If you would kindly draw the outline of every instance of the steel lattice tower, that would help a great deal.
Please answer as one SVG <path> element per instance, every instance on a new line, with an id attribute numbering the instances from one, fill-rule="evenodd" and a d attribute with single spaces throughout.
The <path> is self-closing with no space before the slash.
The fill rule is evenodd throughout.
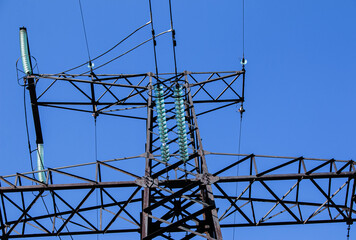
<path id="1" fill-rule="evenodd" d="M 190 239 L 194 238 L 223 239 L 222 228 L 231 227 L 338 222 L 352 223 L 355 219 L 355 164 L 352 160 L 346 161 L 331 159 L 315 159 L 299 157 L 284 157 L 208 152 L 202 143 L 197 118 L 202 115 L 244 102 L 245 68 L 240 71 L 214 72 L 149 73 L 125 75 L 121 74 L 96 74 L 92 71 L 85 74 L 40 74 L 27 71 L 24 80 L 30 94 L 38 146 L 43 143 L 38 107 L 50 107 L 90 113 L 95 116 L 110 115 L 146 121 L 146 143 L 144 152 L 136 156 L 108 160 L 57 168 L 52 168 L 0 177 L 0 215 L 2 239 L 73 235 L 120 233 L 134 232 L 143 239 Z M 65 86 L 72 88 L 73 94 L 52 96 L 49 91 Z M 141 169 L 132 169 L 125 161 L 141 161 Z M 182 130 L 185 126 L 187 158 L 182 149 Z M 167 140 L 162 141 L 162 129 L 166 130 Z M 204 105 L 204 111 L 196 111 L 197 105 Z M 164 152 L 163 144 L 169 146 L 168 156 Z M 99 225 L 93 224 L 99 211 Z M 94 192 L 99 192 L 99 200 L 95 202 Z M 177 99 L 182 101 L 182 108 L 177 107 Z M 178 99 L 176 89 L 180 89 L 182 93 Z M 240 175 L 233 174 L 238 166 Z M 233 191 L 239 182 L 239 192 Z M 238 222 L 232 221 L 236 213 Z M 157 89 L 162 91 L 161 95 L 157 94 Z M 79 94 L 83 100 L 76 100 Z M 136 109 L 145 109 L 145 113 Z M 165 112 L 160 112 L 163 105 Z M 207 163 L 214 160 L 214 165 Z M 208 165 L 214 169 L 209 171 Z"/>

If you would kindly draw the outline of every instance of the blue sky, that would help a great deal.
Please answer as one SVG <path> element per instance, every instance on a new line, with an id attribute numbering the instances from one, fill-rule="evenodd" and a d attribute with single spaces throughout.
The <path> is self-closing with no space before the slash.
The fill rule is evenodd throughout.
<path id="1" fill-rule="evenodd" d="M 247 60 L 245 116 L 243 121 L 241 153 L 344 159 L 356 159 L 355 96 L 356 84 L 354 73 L 356 66 L 356 34 L 354 25 L 356 21 L 356 2 L 351 0 L 337 1 L 311 1 L 301 0 L 281 1 L 246 0 L 245 53 Z M 30 167 L 28 157 L 23 106 L 23 88 L 17 85 L 15 63 L 20 54 L 18 29 L 22 26 L 27 26 L 31 52 L 38 60 L 40 73 L 57 73 L 86 61 L 87 55 L 78 1 L 69 0 L 56 1 L 35 0 L 31 1 L 1 0 L 0 5 L 0 24 L 1 82 L 0 95 L 2 106 L 2 114 L 0 120 L 0 152 L 3 164 L 0 175 L 29 171 Z M 241 69 L 242 41 L 241 1 L 177 0 L 172 3 L 177 42 L 177 58 L 179 71 L 232 71 Z M 93 120 L 90 115 L 50 109 L 41 109 L 47 167 L 55 167 L 94 160 L 94 133 Z M 123 1 L 106 0 L 100 1 L 82 0 L 91 56 L 95 56 L 108 49 L 133 30 L 149 21 L 148 1 L 137 0 Z M 143 152 L 145 138 L 144 125 L 128 120 L 112 118 L 98 118 L 98 158 L 102 160 L 116 157 L 136 155 Z M 239 114 L 236 107 L 232 107 L 199 122 L 205 150 L 237 153 Z M 316 232 L 324 240 L 346 238 L 346 224 L 245 228 L 237 229 L 239 239 L 315 239 Z M 154 71 L 152 46 L 148 44 L 104 69 L 99 73 L 142 73 Z M 159 72 L 173 72 L 170 38 L 167 34 L 159 39 L 157 44 Z M 152 0 L 156 33 L 170 29 L 167 0 Z M 113 56 L 150 37 L 147 29 L 112 55 Z M 35 135 L 30 121 L 32 141 Z M 223 139 L 225 144 L 219 143 L 216 139 Z M 352 229 L 351 240 L 356 230 Z M 227 236 L 232 233 L 228 229 Z"/>

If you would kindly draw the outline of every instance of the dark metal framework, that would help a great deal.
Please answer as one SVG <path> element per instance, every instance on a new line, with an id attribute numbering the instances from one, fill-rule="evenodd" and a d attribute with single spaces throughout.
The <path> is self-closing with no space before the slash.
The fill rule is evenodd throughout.
<path id="1" fill-rule="evenodd" d="M 146 150 L 138 156 L 75 165 L 66 167 L 45 169 L 46 182 L 36 180 L 37 171 L 0 177 L 0 218 L 2 239 L 69 235 L 136 232 L 142 239 L 190 239 L 194 238 L 223 239 L 221 228 L 230 227 L 337 222 L 352 223 L 355 219 L 355 162 L 330 159 L 314 159 L 299 157 L 284 157 L 218 153 L 207 152 L 203 147 L 197 121 L 197 117 L 244 101 L 244 84 L 245 70 L 240 71 L 197 73 L 187 71 L 176 74 L 161 74 L 155 77 L 154 73 L 130 75 L 73 75 L 65 74 L 28 76 L 24 80 L 33 79 L 39 96 L 31 104 L 42 106 L 88 112 L 94 115 L 110 115 L 146 121 Z M 166 96 L 167 122 L 172 157 L 169 162 L 163 162 L 160 156 L 157 120 L 154 102 L 153 87 L 158 82 L 164 85 Z M 189 161 L 181 161 L 179 155 L 174 103 L 171 90 L 177 82 L 185 88 L 184 100 L 189 150 Z M 128 161 L 136 163 L 146 168 L 140 169 L 129 167 Z M 67 88 L 66 94 L 52 94 L 63 88 Z M 202 103 L 202 107 L 199 112 L 194 108 Z M 70 89 L 81 94 L 71 94 Z M 63 98 L 53 100 L 53 96 Z"/>
<path id="2" fill-rule="evenodd" d="M 147 108 L 151 97 L 149 93 L 153 86 L 158 80 L 167 88 L 171 87 L 177 81 L 184 84 L 186 81 L 194 104 L 208 103 L 222 105 L 208 111 L 197 113 L 197 116 L 242 102 L 244 93 L 242 92 L 244 81 L 244 70 L 240 71 L 222 72 L 191 72 L 187 71 L 180 73 L 161 73 L 158 78 L 152 73 L 119 75 L 101 74 L 37 74 L 26 77 L 27 81 L 34 78 L 36 79 L 38 97 L 31 103 L 36 105 L 92 113 L 96 115 L 107 115 L 147 120 L 146 110 L 141 115 L 136 112 L 124 115 L 119 113 L 126 112 L 140 108 Z M 58 90 L 62 92 L 59 96 L 55 94 Z M 168 104 L 173 104 L 173 98 L 171 98 Z M 56 97 L 55 102 L 51 97 L 55 95 Z M 67 93 L 63 95 L 64 88 Z"/>

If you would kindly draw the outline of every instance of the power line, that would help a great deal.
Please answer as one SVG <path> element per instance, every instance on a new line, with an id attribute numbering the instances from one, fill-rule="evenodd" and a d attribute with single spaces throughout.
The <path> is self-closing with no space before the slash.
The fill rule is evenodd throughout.
<path id="1" fill-rule="evenodd" d="M 79 3 L 81 16 L 82 22 L 84 33 L 84 35 L 86 43 L 87 52 L 89 60 L 90 67 L 89 65 L 90 69 L 92 65 L 91 63 L 91 59 L 90 54 L 88 41 L 87 36 L 86 28 L 85 24 L 84 17 L 83 13 L 82 8 L 81 0 L 78 0 Z"/>
<path id="2" fill-rule="evenodd" d="M 96 163 L 98 160 L 98 152 L 97 148 L 98 150 L 97 143 L 97 119 L 98 118 L 94 117 L 94 144 L 95 144 L 94 148 L 95 152 L 94 151 L 95 158 Z M 99 215 L 98 209 L 96 209 L 96 222 L 97 220 L 96 225 L 97 229 L 99 229 L 98 224 L 99 226 L 99 218 L 98 213 Z M 98 207 L 98 190 L 96 190 L 96 204 Z M 97 234 L 96 236 L 97 240 L 99 239 L 99 235 Z"/>
<path id="3" fill-rule="evenodd" d="M 29 132 L 27 112 L 26 99 L 26 85 L 24 85 L 24 93 L 23 97 L 24 101 L 24 113 L 25 123 L 27 138 L 28 149 L 30 158 L 30 162 L 32 171 L 34 171 L 33 161 L 32 154 L 30 139 Z M 33 176 L 35 179 L 35 176 L 33 172 Z"/>
<path id="4" fill-rule="evenodd" d="M 244 60 L 245 48 L 245 0 L 242 0 L 242 44 L 243 58 Z"/>
<path id="5" fill-rule="evenodd" d="M 242 0 L 242 58 L 240 63 L 241 63 L 243 71 L 245 68 L 246 63 L 247 65 L 247 60 L 245 58 L 245 2 L 246 1 Z"/>
<path id="6" fill-rule="evenodd" d="M 351 239 L 349 238 L 350 236 L 350 231 L 351 225 L 350 222 L 347 227 L 347 240 Z"/>
<path id="7" fill-rule="evenodd" d="M 245 2 L 246 1 L 242 0 L 242 58 L 241 62 L 243 70 L 244 70 L 246 62 L 245 57 Z M 240 124 L 239 131 L 238 150 L 238 154 L 240 154 L 241 150 L 241 144 L 242 128 L 243 114 L 245 111 L 243 107 L 243 103 L 242 101 L 240 109 L 238 110 L 240 113 Z M 238 183 L 236 183 L 235 194 L 237 198 L 238 187 Z M 239 163 L 237 166 L 236 172 L 236 176 L 238 176 L 239 170 Z M 233 239 L 235 239 L 235 231 L 236 227 L 234 227 L 233 230 Z M 236 211 L 234 214 L 234 226 L 236 223 Z M 238 162 L 240 159 L 240 157 L 238 157 Z M 243 75 L 243 78 L 245 78 L 245 75 Z"/>
<path id="8" fill-rule="evenodd" d="M 176 45 L 175 32 L 173 23 L 173 19 L 172 8 L 171 0 L 169 0 L 169 5 L 170 17 L 170 21 L 172 33 L 172 42 L 173 52 L 174 62 L 175 72 L 175 76 L 177 76 L 177 68 L 176 53 L 176 49 L 175 51 Z"/>
<path id="9" fill-rule="evenodd" d="M 155 66 L 155 70 L 157 81 L 158 79 L 158 65 L 157 61 L 156 46 L 155 32 L 153 22 L 153 18 L 152 7 L 151 0 L 149 0 L 150 19 L 151 25 L 151 29 L 153 44 L 154 56 Z"/>
<path id="10" fill-rule="evenodd" d="M 34 172 L 33 160 L 32 155 L 33 151 L 31 149 L 30 137 L 29 133 L 28 120 L 27 114 L 26 97 L 26 85 L 24 85 L 24 93 L 23 97 L 24 101 L 24 111 L 25 123 L 27 139 L 28 144 L 28 148 L 30 160 L 31 168 L 32 172 Z M 42 199 L 43 204 L 48 215 L 50 214 L 46 203 L 44 200 L 44 196 L 41 196 L 41 201 Z M 57 209 L 59 212 L 59 209 L 57 205 L 55 204 L 52 206 Z M 36 179 L 35 175 L 36 174 L 32 173 L 34 179 Z M 73 240 L 73 238 L 71 234 L 69 234 L 70 238 Z M 67 232 L 69 232 L 69 230 L 67 226 L 66 227 Z M 53 221 L 51 217 L 50 220 L 52 223 L 53 225 Z M 58 236 L 60 240 L 61 240 L 61 236 Z M 64 224 L 64 220 L 62 218 L 62 220 Z M 45 167 L 43 166 L 42 166 L 43 168 Z M 54 197 L 53 194 L 52 197 Z M 55 227 L 54 227 L 55 229 L 57 228 Z"/>
<path id="11" fill-rule="evenodd" d="M 242 132 L 242 119 L 243 121 L 242 115 L 243 117 L 242 112 L 240 112 L 241 114 L 239 130 L 238 147 L 238 154 L 240 154 L 241 150 L 241 144 L 242 138 L 241 140 Z M 236 176 L 238 176 L 239 172 L 239 166 L 240 166 L 238 163 L 236 170 Z M 235 194 L 237 198 L 238 187 L 238 183 L 236 183 Z M 234 217 L 234 226 L 236 223 L 236 212 L 235 210 Z M 235 239 L 235 231 L 236 227 L 234 227 L 233 230 L 233 239 Z M 240 159 L 240 155 L 238 158 L 238 162 Z"/>
<path id="12" fill-rule="evenodd" d="M 113 50 L 118 46 L 121 44 L 134 34 L 143 28 L 150 24 L 150 21 L 136 29 L 120 41 L 112 47 L 103 53 L 92 59 L 90 60 L 93 61 L 94 61 L 105 55 Z M 88 64 L 90 62 L 88 61 L 84 63 L 70 69 L 66 70 L 61 73 L 63 73 L 71 71 Z"/>
<path id="13" fill-rule="evenodd" d="M 165 34 L 171 31 L 172 30 L 168 30 L 163 32 L 162 32 L 158 34 L 151 38 L 144 41 L 130 49 L 118 56 L 104 63 L 99 66 L 92 69 L 92 70 L 96 70 L 120 58 L 136 49 L 141 46 L 147 43 L 155 38 L 156 38 Z M 90 72 L 91 71 L 87 71 L 83 73 L 80 74 L 85 74 Z"/>

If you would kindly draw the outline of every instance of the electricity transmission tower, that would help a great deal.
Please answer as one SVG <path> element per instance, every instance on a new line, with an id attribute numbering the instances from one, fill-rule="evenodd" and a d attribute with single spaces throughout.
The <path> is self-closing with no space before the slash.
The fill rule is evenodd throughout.
<path id="1" fill-rule="evenodd" d="M 283 157 L 209 152 L 202 144 L 197 117 L 244 102 L 245 70 L 226 72 L 191 72 L 126 74 L 97 74 L 92 70 L 83 74 L 40 74 L 33 71 L 28 45 L 26 29 L 22 28 L 20 32 L 21 36 L 22 60 L 25 74 L 24 83 L 29 91 L 36 134 L 38 170 L 0 177 L 0 215 L 2 239 L 117 233 L 135 233 L 142 239 L 223 239 L 222 228 L 273 225 L 344 222 L 351 224 L 355 219 L 355 164 L 353 160 L 317 159 L 298 157 Z M 49 107 L 91 113 L 95 117 L 109 115 L 146 121 L 146 143 L 144 152 L 136 156 L 107 160 L 56 168 L 44 168 L 43 155 L 43 143 L 39 107 Z M 69 92 L 64 95 L 51 93 L 65 87 Z M 137 162 L 135 169 L 128 162 Z M 201 111 L 197 110 L 200 105 L 204 106 Z"/>

